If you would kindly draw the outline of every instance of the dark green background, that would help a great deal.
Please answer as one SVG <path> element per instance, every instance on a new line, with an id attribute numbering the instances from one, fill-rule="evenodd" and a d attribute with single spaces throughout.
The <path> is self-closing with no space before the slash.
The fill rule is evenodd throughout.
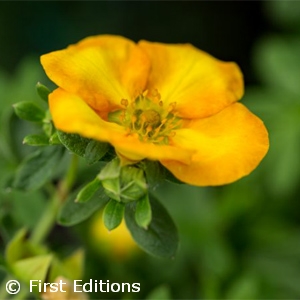
<path id="1" fill-rule="evenodd" d="M 261 2 L 217 1 L 83 1 L 32 1 L 10 2 L 0 2 L 0 38 L 1 66 L 8 70 L 14 69 L 20 60 L 29 53 L 38 55 L 66 47 L 69 43 L 74 43 L 87 36 L 101 34 L 119 34 L 136 41 L 141 39 L 169 43 L 191 43 L 200 48 L 223 60 L 235 60 L 245 71 L 246 81 L 254 80 L 249 59 L 254 40 L 265 31 L 267 25 L 263 17 Z"/>

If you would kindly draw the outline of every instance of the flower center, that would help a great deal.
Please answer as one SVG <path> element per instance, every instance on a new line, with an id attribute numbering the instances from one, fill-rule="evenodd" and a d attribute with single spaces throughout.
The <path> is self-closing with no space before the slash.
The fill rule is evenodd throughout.
<path id="1" fill-rule="evenodd" d="M 109 113 L 108 119 L 110 122 L 114 122 L 125 127 L 129 134 L 137 134 L 140 140 L 144 142 L 149 142 L 157 144 L 169 144 L 169 138 L 174 136 L 175 134 L 174 130 L 180 128 L 180 119 L 174 115 L 174 111 L 176 104 L 175 102 L 170 104 L 167 108 L 164 107 L 164 103 L 160 99 L 160 94 L 156 91 L 152 91 L 152 94 L 146 91 L 129 104 L 127 99 L 121 99 L 121 105 L 125 108 L 123 109 Z"/>

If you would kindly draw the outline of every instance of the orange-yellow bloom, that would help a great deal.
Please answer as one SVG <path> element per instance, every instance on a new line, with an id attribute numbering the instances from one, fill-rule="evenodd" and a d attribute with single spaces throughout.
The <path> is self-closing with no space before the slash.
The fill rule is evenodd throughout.
<path id="1" fill-rule="evenodd" d="M 50 94 L 49 101 L 50 109 L 55 126 L 62 131 L 81 134 L 82 136 L 111 143 L 124 163 L 135 162 L 145 159 L 158 160 L 181 181 L 198 186 L 220 185 L 232 182 L 248 174 L 255 169 L 265 155 L 269 146 L 268 133 L 261 120 L 254 115 L 242 104 L 236 103 L 243 95 L 243 79 L 241 71 L 235 63 L 223 62 L 196 48 L 189 44 L 166 44 L 141 41 L 137 44 L 121 36 L 102 35 L 87 38 L 63 50 L 52 52 L 41 57 L 41 62 L 49 78 L 57 84 L 58 88 Z"/>

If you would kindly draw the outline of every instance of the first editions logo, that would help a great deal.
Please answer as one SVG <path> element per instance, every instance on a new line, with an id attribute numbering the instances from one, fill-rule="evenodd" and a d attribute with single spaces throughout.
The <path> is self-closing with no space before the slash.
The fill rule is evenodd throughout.
<path id="1" fill-rule="evenodd" d="M 73 292 L 76 293 L 86 292 L 84 293 L 97 292 L 105 293 L 108 292 L 123 292 L 127 293 L 134 292 L 140 292 L 140 283 L 112 283 L 108 280 L 105 281 L 101 280 L 96 280 L 90 279 L 89 281 L 84 283 L 83 280 L 73 280 Z M 48 283 L 44 283 L 40 280 L 30 280 L 30 292 L 33 292 L 33 289 L 38 289 L 39 293 L 47 292 L 54 293 L 59 292 L 63 293 L 68 291 L 65 289 L 67 284 L 61 278 L 58 282 Z"/>

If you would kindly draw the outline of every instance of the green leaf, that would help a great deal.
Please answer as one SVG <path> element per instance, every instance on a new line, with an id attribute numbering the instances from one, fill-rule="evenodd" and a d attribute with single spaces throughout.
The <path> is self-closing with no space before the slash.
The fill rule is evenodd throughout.
<path id="1" fill-rule="evenodd" d="M 176 227 L 172 219 L 164 207 L 150 194 L 150 202 L 152 210 L 152 219 L 150 224 L 147 230 L 141 227 L 136 223 L 135 216 L 135 209 L 136 211 L 135 203 L 126 206 L 125 214 L 125 218 L 126 224 L 133 238 L 140 247 L 148 253 L 155 256 L 166 258 L 172 258 L 175 256 L 178 246 L 178 235 Z"/>
<path id="2" fill-rule="evenodd" d="M 88 164 L 92 164 L 98 161 L 105 155 L 109 148 L 109 144 L 100 142 L 92 139 L 85 138 L 77 134 L 71 134 L 62 132 L 58 130 L 57 133 L 59 139 L 64 146 L 70 151 L 86 159 Z"/>
<path id="3" fill-rule="evenodd" d="M 48 203 L 46 200 L 48 195 L 44 193 L 43 189 L 37 189 L 39 190 L 24 193 L 23 191 L 12 191 L 10 194 L 11 208 L 9 212 L 15 221 L 19 224 L 21 224 L 29 230 L 33 229 L 35 227 L 41 216 L 41 211 L 45 211 L 43 210 L 46 209 Z"/>
<path id="4" fill-rule="evenodd" d="M 139 200 L 137 202 L 136 206 L 135 219 L 137 224 L 145 229 L 147 229 L 149 224 L 150 224 L 152 216 L 151 206 L 149 200 L 149 198 L 148 194 L 145 194 L 145 196 Z"/>
<path id="5" fill-rule="evenodd" d="M 95 179 L 83 187 L 79 192 L 76 198 L 75 202 L 85 202 L 89 201 L 92 197 L 97 191 L 101 186 L 101 181 L 97 178 L 95 178 Z"/>
<path id="6" fill-rule="evenodd" d="M 25 101 L 21 101 L 23 102 L 19 102 L 13 105 L 13 107 L 17 116 L 22 119 L 29 121 L 36 122 L 42 122 L 45 117 L 45 111 L 44 111 L 33 102 Z"/>
<path id="7" fill-rule="evenodd" d="M 109 144 L 93 140 L 90 140 L 86 147 L 84 157 L 89 165 L 97 162 L 98 161 L 105 155 L 109 148 Z"/>
<path id="8" fill-rule="evenodd" d="M 107 195 L 104 192 L 101 186 L 88 202 L 84 202 L 82 203 L 74 201 L 79 191 L 76 191 L 70 195 L 62 207 L 58 215 L 57 219 L 58 223 L 64 226 L 72 226 L 79 223 L 83 221 L 92 215 L 96 211 L 103 207 L 107 203 L 109 199 Z"/>
<path id="9" fill-rule="evenodd" d="M 63 145 L 70 151 L 82 157 L 84 157 L 86 148 L 87 146 L 91 140 L 90 139 L 84 138 L 77 134 L 71 134 L 67 133 L 57 130 L 58 137 Z"/>
<path id="10" fill-rule="evenodd" d="M 23 162 L 17 172 L 13 184 L 13 188 L 27 191 L 32 190 L 36 190 L 44 184 L 50 179 L 62 156 L 63 152 L 63 147 L 52 146 L 51 147 L 47 147 L 37 151 L 29 155 Z"/>
<path id="11" fill-rule="evenodd" d="M 47 102 L 48 102 L 48 95 L 49 95 L 51 91 L 44 85 L 39 82 L 36 84 L 36 88 L 37 92 L 41 99 Z"/>
<path id="12" fill-rule="evenodd" d="M 115 149 L 109 144 L 108 145 L 108 149 L 106 153 L 102 158 L 101 160 L 107 162 L 109 162 L 110 161 L 116 157 Z"/>
<path id="13" fill-rule="evenodd" d="M 46 135 L 40 134 L 31 134 L 33 135 L 29 135 L 24 138 L 23 143 L 24 144 L 32 146 L 42 146 L 49 145 L 49 139 Z"/>
<path id="14" fill-rule="evenodd" d="M 157 161 L 144 160 L 144 161 L 140 162 L 141 166 L 145 172 L 147 183 L 151 189 L 152 188 L 155 189 L 159 184 L 163 182 L 166 176 L 166 169 Z"/>
<path id="15" fill-rule="evenodd" d="M 12 269 L 13 272 L 15 276 L 23 281 L 29 283 L 31 279 L 32 280 L 41 280 L 43 283 L 45 279 L 52 259 L 52 255 L 48 254 L 50 255 L 41 255 L 23 259 L 18 261 L 13 264 Z M 37 292 L 38 290 L 39 289 L 35 290 Z M 38 284 L 38 282 L 35 283 Z"/>
<path id="16" fill-rule="evenodd" d="M 119 226 L 122 221 L 124 214 L 124 210 L 125 206 L 124 203 L 119 202 L 112 199 L 111 199 L 105 207 L 104 211 L 103 212 L 103 219 L 105 227 L 109 230 L 109 231 L 114 229 Z"/>

